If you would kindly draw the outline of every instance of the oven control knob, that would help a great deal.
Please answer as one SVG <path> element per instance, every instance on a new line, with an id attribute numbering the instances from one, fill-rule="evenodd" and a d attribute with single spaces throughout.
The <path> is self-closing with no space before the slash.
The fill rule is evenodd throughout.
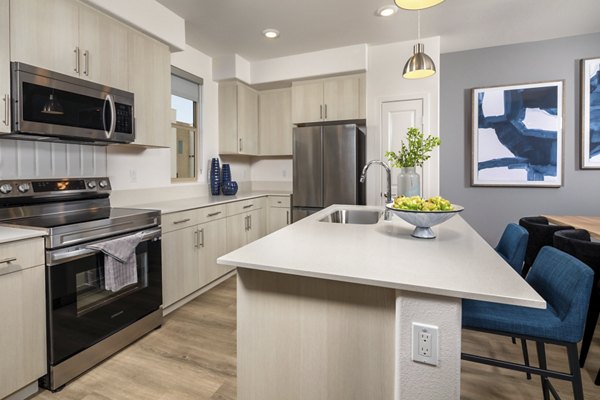
<path id="1" fill-rule="evenodd" d="M 19 184 L 17 188 L 19 192 L 24 193 L 28 192 L 30 188 L 30 185 L 27 183 L 21 183 L 23 184 Z"/>
<path id="2" fill-rule="evenodd" d="M 93 181 L 89 181 L 88 180 L 87 185 L 89 189 L 93 189 L 96 188 L 96 182 L 92 180 Z"/>
<path id="3" fill-rule="evenodd" d="M 100 180 L 99 183 L 99 187 L 103 189 L 107 188 L 108 186 L 108 182 L 105 180 Z"/>
<path id="4" fill-rule="evenodd" d="M 0 187 L 0 193 L 5 194 L 7 194 L 11 192 L 13 188 L 11 184 L 2 184 Z"/>

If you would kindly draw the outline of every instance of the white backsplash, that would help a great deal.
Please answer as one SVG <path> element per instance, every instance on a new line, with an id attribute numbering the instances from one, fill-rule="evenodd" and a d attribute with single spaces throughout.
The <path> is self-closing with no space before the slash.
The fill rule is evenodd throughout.
<path id="1" fill-rule="evenodd" d="M 107 176 L 107 162 L 106 147 L 86 145 L 42 142 L 2 139 L 0 143 L 0 179 L 26 179 L 49 178 Z"/>

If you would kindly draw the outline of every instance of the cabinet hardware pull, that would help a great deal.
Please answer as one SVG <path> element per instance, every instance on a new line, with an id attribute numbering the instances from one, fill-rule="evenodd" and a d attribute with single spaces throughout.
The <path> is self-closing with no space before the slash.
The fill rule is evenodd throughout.
<path id="1" fill-rule="evenodd" d="M 255 204 L 251 204 L 243 206 L 243 209 L 247 209 L 253 207 L 254 205 Z"/>
<path id="2" fill-rule="evenodd" d="M 288 211 L 286 211 L 286 224 L 289 225 L 290 223 L 290 212 Z"/>
<path id="3" fill-rule="evenodd" d="M 84 75 L 89 76 L 89 51 L 87 50 L 85 50 L 83 54 L 84 60 L 84 68 L 83 73 Z"/>
<path id="4" fill-rule="evenodd" d="M 80 51 L 79 47 L 76 47 L 74 50 L 75 55 L 76 59 L 74 71 L 78 74 L 79 74 L 80 70 Z"/>
<path id="5" fill-rule="evenodd" d="M 199 243 L 198 245 L 199 239 L 199 232 L 200 231 L 196 230 L 194 232 L 194 247 L 197 248 L 199 247 Z"/>
<path id="6" fill-rule="evenodd" d="M 324 119 L 327 119 L 327 104 L 325 104 L 324 107 Z"/>
<path id="7" fill-rule="evenodd" d="M 10 257 L 8 258 L 7 258 L 0 260 L 0 264 L 7 263 L 5 264 L 10 264 L 10 263 L 15 261 L 18 259 L 15 257 Z"/>
<path id="8" fill-rule="evenodd" d="M 320 119 L 323 119 L 323 105 L 320 105 Z"/>
<path id="9" fill-rule="evenodd" d="M 177 224 L 184 223 L 190 221 L 190 218 L 185 218 L 187 219 L 177 220 L 179 221 L 174 221 L 173 224 Z"/>
<path id="10" fill-rule="evenodd" d="M 221 211 L 216 212 L 207 214 L 207 217 L 211 217 L 221 214 Z"/>
<path id="11" fill-rule="evenodd" d="M 249 221 L 249 230 L 253 229 L 252 228 L 252 220 L 251 216 L 252 218 L 251 214 L 249 217 L 248 215 Z"/>
<path id="12" fill-rule="evenodd" d="M 242 149 L 242 138 L 240 138 L 239 141 L 239 150 L 241 153 Z"/>
<path id="13" fill-rule="evenodd" d="M 203 248 L 204 248 L 204 229 L 202 229 L 200 230 L 201 236 L 201 242 L 199 246 Z"/>
<path id="14" fill-rule="evenodd" d="M 245 225 L 245 231 L 249 230 L 248 229 L 248 216 L 246 216 L 244 217 Z"/>
<path id="15" fill-rule="evenodd" d="M 6 93 L 3 99 L 4 103 L 4 111 L 5 117 L 3 121 L 3 123 L 7 126 L 9 126 L 10 103 L 8 93 L 7 95 Z"/>

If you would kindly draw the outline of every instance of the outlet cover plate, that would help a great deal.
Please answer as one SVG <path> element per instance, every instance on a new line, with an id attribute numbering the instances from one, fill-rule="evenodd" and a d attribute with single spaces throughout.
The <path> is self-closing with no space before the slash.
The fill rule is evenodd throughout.
<path id="1" fill-rule="evenodd" d="M 412 324 L 412 360 L 414 361 L 437 366 L 439 362 L 438 356 L 439 346 L 439 342 L 438 338 L 439 328 L 436 326 L 414 322 Z"/>

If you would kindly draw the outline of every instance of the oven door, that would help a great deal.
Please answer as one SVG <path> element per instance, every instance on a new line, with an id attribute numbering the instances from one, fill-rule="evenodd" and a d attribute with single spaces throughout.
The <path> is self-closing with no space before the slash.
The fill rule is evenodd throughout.
<path id="1" fill-rule="evenodd" d="M 87 348 L 158 309 L 162 303 L 161 262 L 161 227 L 144 231 L 143 241 L 136 247 L 137 273 L 138 281 L 114 292 L 106 289 L 104 277 L 104 253 L 85 248 L 89 243 L 47 252 L 46 263 L 48 342 L 49 364 L 53 366 Z"/>

